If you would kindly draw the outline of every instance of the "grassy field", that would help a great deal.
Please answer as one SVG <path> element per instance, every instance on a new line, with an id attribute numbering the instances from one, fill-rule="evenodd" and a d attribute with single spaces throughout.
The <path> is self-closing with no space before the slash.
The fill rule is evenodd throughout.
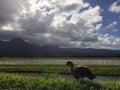
<path id="1" fill-rule="evenodd" d="M 68 71 L 68 66 L 64 65 L 32 65 L 28 64 L 30 65 L 0 65 L 0 90 L 120 90 L 120 81 L 111 81 L 107 82 L 103 81 L 104 82 L 92 81 L 92 82 L 88 80 L 76 82 L 75 80 L 71 79 L 69 80 L 65 78 L 60 78 L 62 77 L 57 76 L 57 74 L 70 74 L 69 69 Z M 115 75 L 119 76 L 120 74 L 120 65 L 90 65 L 88 66 L 93 73 L 97 75 L 109 75 L 113 76 Z M 84 60 L 88 59 L 89 60 L 120 60 L 120 58 L 108 58 L 110 57 L 102 58 L 97 57 L 91 58 L 86 57 L 84 58 L 78 58 L 80 57 L 73 58 L 65 57 L 64 59 L 79 59 Z M 19 75 L 15 74 L 6 74 L 9 73 L 27 73 L 25 72 L 32 73 L 45 73 L 44 75 L 36 77 Z M 38 59 L 42 59 L 47 60 L 49 59 L 46 57 L 42 58 L 0 58 L 0 60 L 26 60 L 33 59 L 31 60 Z M 54 58 L 48 58 L 50 59 L 52 59 L 57 60 L 55 59 L 63 60 L 63 59 L 63 58 L 56 57 Z M 6 72 L 8 73 L 5 73 Z"/>
<path id="2" fill-rule="evenodd" d="M 104 82 L 90 81 L 86 80 L 84 81 L 80 81 L 78 82 L 74 80 L 66 80 L 68 79 L 57 77 L 54 73 L 53 75 L 47 74 L 39 77 L 25 76 L 16 75 L 12 74 L 0 73 L 0 90 L 120 90 L 120 81 L 112 82 Z"/>
<path id="3" fill-rule="evenodd" d="M 66 74 L 70 74 L 68 67 L 65 65 L 0 65 L 0 72 L 25 72 L 40 73 L 51 73 Z M 97 75 L 120 75 L 120 65 L 92 65 L 88 66 L 93 73 Z"/>

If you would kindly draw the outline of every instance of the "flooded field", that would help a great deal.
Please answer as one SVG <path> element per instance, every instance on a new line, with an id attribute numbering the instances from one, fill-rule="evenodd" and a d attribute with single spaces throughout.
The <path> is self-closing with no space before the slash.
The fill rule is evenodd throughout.
<path id="1" fill-rule="evenodd" d="M 85 65 L 120 65 L 120 60 L 86 60 L 72 59 L 25 59 L 23 60 L 0 60 L 0 64 L 3 65 L 1 64 L 5 64 L 9 65 L 7 64 L 14 65 L 18 65 L 33 64 L 57 64 L 55 65 L 59 64 L 57 65 L 62 65 L 66 64 L 67 61 L 71 61 L 76 64 Z"/>
<path id="2" fill-rule="evenodd" d="M 120 81 L 120 76 L 96 76 L 96 78 L 92 81 Z M 14 73 L 19 75 L 28 76 L 37 77 L 45 75 L 46 74 L 38 73 Z M 64 78 L 69 80 L 74 79 L 75 79 L 72 75 L 68 75 L 60 74 L 56 74 L 54 75 L 60 78 Z M 48 75 L 49 75 L 49 74 L 48 73 Z"/>
<path id="3" fill-rule="evenodd" d="M 22 65 L 50 65 L 48 64 L 55 65 L 65 65 L 67 61 L 71 61 L 75 64 L 86 65 L 120 65 L 120 60 L 83 60 L 79 59 L 81 60 L 77 59 L 23 59 L 19 60 L 0 60 L 0 65 L 17 65 L 15 66 Z M 96 81 L 120 81 L 120 76 L 97 76 L 95 80 Z M 35 77 L 37 76 L 41 76 L 41 73 L 16 73 L 24 76 L 31 76 Z M 63 78 L 69 79 L 73 79 L 75 78 L 71 75 L 65 75 L 59 74 L 58 77 Z M 101 72 L 103 73 L 102 70 Z M 116 70 L 118 70 L 117 68 Z"/>

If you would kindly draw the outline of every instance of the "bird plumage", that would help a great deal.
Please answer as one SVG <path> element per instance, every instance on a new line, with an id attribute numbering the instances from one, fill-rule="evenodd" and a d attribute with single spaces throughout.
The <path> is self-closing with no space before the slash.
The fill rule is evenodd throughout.
<path id="1" fill-rule="evenodd" d="M 65 64 L 70 66 L 70 71 L 73 76 L 74 76 L 77 81 L 78 81 L 79 78 L 83 78 L 82 79 L 85 77 L 86 77 L 92 80 L 93 79 L 95 78 L 95 75 L 91 72 L 87 66 L 81 66 L 77 67 L 70 61 Z"/>

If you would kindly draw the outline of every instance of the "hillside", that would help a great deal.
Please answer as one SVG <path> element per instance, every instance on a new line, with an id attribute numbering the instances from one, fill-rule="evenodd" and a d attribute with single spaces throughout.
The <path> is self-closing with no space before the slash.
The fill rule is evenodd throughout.
<path id="1" fill-rule="evenodd" d="M 115 50 L 99 49 L 95 49 L 89 48 L 85 49 L 77 48 L 60 48 L 59 46 L 47 45 L 41 46 L 34 44 L 29 43 L 19 38 L 15 38 L 17 39 L 14 39 L 10 41 L 0 41 L 0 57 L 39 57 L 43 56 L 41 57 L 52 56 L 57 56 L 55 57 L 59 56 L 63 57 L 70 56 L 72 57 L 77 56 L 77 57 L 82 56 L 108 56 L 106 57 L 110 56 L 119 57 L 120 55 L 120 50 Z"/>

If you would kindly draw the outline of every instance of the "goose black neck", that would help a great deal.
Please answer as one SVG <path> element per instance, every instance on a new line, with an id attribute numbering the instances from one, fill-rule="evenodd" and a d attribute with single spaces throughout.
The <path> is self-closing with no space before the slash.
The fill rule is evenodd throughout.
<path id="1" fill-rule="evenodd" d="M 70 70 L 72 71 L 74 66 L 75 65 L 70 65 Z"/>

